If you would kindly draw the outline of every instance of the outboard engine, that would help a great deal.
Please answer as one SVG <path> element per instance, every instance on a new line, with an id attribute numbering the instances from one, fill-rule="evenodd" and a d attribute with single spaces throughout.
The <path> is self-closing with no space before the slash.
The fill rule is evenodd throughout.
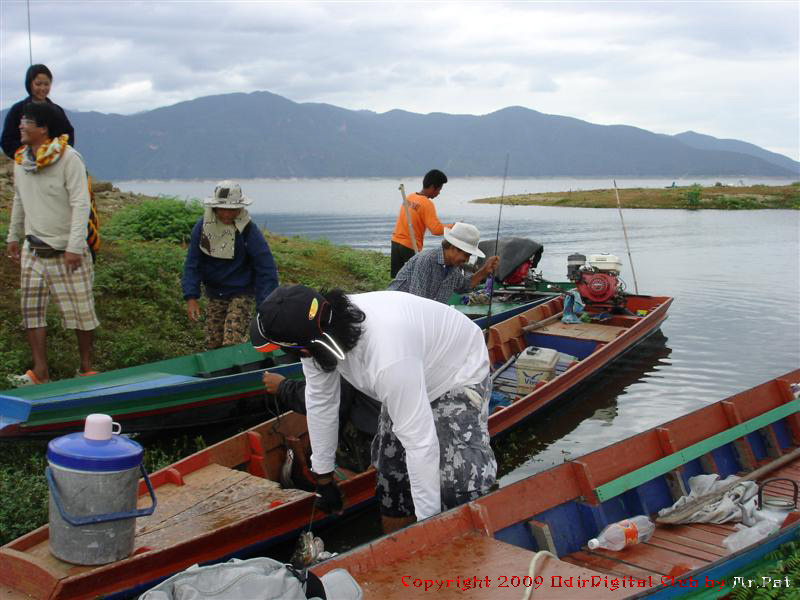
<path id="1" fill-rule="evenodd" d="M 567 272 L 568 279 L 574 282 L 578 291 L 585 302 L 593 304 L 605 304 L 620 307 L 624 306 L 624 285 L 618 277 L 621 270 L 621 262 L 617 256 L 610 254 L 599 254 L 589 255 L 587 266 L 584 254 L 573 254 L 568 257 Z"/>

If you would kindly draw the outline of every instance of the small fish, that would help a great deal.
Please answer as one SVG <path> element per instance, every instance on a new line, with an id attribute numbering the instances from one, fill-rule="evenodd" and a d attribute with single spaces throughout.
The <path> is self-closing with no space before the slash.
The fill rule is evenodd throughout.
<path id="1" fill-rule="evenodd" d="M 297 569 L 305 569 L 320 561 L 325 560 L 333 556 L 333 554 L 324 550 L 324 543 L 322 539 L 314 536 L 312 532 L 306 531 L 301 534 L 299 538 L 293 554 L 291 558 L 291 564 Z"/>
<path id="2" fill-rule="evenodd" d="M 292 449 L 287 447 L 286 450 L 286 456 L 280 471 L 280 483 L 284 489 L 292 488 L 296 487 L 292 478 L 292 472 L 294 460 L 294 453 Z"/>

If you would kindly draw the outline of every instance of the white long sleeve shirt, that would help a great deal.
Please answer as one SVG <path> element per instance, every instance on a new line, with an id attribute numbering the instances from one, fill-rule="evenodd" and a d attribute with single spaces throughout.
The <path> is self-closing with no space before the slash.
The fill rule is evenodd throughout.
<path id="1" fill-rule="evenodd" d="M 21 165 L 14 165 L 14 196 L 8 233 L 7 242 L 19 241 L 25 235 L 34 235 L 55 249 L 82 254 L 86 248 L 87 225 L 90 211 L 90 200 L 85 166 L 79 153 L 67 145 L 58 161 L 34 173 L 26 173 Z"/>
<path id="2" fill-rule="evenodd" d="M 348 296 L 350 300 L 366 314 L 361 339 L 331 373 L 325 373 L 310 357 L 302 360 L 306 383 L 306 404 L 312 452 L 312 468 L 317 474 L 334 471 L 338 431 L 339 395 L 339 373 L 359 390 L 385 404 L 393 423 L 393 430 L 405 449 L 416 516 L 421 520 L 441 511 L 439 446 L 430 403 L 449 390 L 482 381 L 489 372 L 488 354 L 481 329 L 463 314 L 444 304 L 402 292 L 383 291 Z"/>

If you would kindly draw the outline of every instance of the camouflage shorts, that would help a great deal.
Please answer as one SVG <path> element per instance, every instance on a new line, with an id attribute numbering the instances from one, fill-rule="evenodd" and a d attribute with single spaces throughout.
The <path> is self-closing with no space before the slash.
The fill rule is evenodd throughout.
<path id="1" fill-rule="evenodd" d="M 230 298 L 216 299 L 208 298 L 205 320 L 205 339 L 207 348 L 212 349 L 224 346 L 239 344 L 249 340 L 249 329 L 251 320 L 254 314 L 255 306 L 254 298 L 250 296 L 235 296 Z"/>
<path id="2" fill-rule="evenodd" d="M 492 390 L 489 376 L 481 383 L 470 386 L 470 395 L 482 399 L 480 410 L 471 400 L 464 388 L 449 391 L 435 400 L 431 405 L 440 448 L 441 498 L 443 510 L 468 502 L 488 492 L 495 483 L 497 465 L 490 443 L 488 428 L 488 401 Z M 378 472 L 376 490 L 381 514 L 390 517 L 411 516 L 415 513 L 403 446 L 392 432 L 392 421 L 384 404 L 379 419 L 377 433 L 372 444 L 372 461 Z"/>

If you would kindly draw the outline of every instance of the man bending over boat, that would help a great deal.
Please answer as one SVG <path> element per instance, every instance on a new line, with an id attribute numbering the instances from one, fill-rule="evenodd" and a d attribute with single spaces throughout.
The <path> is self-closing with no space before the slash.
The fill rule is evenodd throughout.
<path id="1" fill-rule="evenodd" d="M 256 349 L 275 344 L 300 355 L 306 382 L 305 400 L 312 451 L 312 469 L 317 479 L 320 508 L 329 512 L 341 511 L 342 498 L 333 478 L 339 423 L 340 375 L 357 389 L 382 403 L 377 432 L 372 448 L 372 461 L 378 472 L 376 490 L 384 529 L 387 533 L 414 521 L 426 518 L 484 494 L 495 484 L 496 462 L 488 440 L 488 402 L 491 391 L 488 354 L 480 328 L 462 314 L 448 306 L 409 294 L 387 291 L 348 295 L 336 289 L 323 295 L 305 286 L 278 287 L 259 307 L 251 326 L 251 339 Z"/>
<path id="2" fill-rule="evenodd" d="M 447 304 L 449 299 L 454 292 L 462 293 L 469 292 L 495 270 L 499 261 L 498 255 L 488 258 L 480 269 L 470 276 L 466 275 L 461 267 L 473 256 L 484 259 L 485 255 L 478 247 L 480 236 L 477 227 L 470 224 L 458 222 L 451 227 L 444 227 L 444 239 L 440 247 L 417 254 L 404 265 L 387 289 L 406 292 L 441 302 Z"/>
<path id="3" fill-rule="evenodd" d="M 222 181 L 216 186 L 213 197 L 206 198 L 204 215 L 193 228 L 184 267 L 182 282 L 183 296 L 187 303 L 187 313 L 190 320 L 197 321 L 200 317 L 199 297 L 202 282 L 208 299 L 205 322 L 205 341 L 208 349 L 243 343 L 247 340 L 247 332 L 254 310 L 278 285 L 278 275 L 270 249 L 260 230 L 252 223 L 246 208 L 252 201 L 244 196 L 239 185 L 230 181 Z"/>

